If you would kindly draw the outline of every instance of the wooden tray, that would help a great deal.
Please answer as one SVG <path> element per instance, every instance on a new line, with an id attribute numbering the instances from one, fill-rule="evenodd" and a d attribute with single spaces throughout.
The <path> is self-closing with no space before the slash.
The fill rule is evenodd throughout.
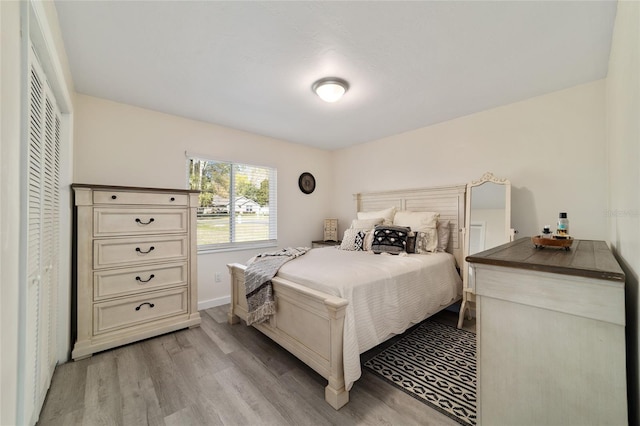
<path id="1" fill-rule="evenodd" d="M 542 235 L 539 235 L 531 237 L 536 249 L 541 249 L 547 247 L 564 248 L 565 250 L 569 250 L 573 242 L 573 238 L 569 236 L 565 238 L 557 238 L 553 237 L 549 238 L 543 237 Z"/>

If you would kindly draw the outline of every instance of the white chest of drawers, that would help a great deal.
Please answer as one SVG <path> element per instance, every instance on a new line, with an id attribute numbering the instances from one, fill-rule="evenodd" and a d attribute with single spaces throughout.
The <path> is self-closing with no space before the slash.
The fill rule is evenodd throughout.
<path id="1" fill-rule="evenodd" d="M 75 208 L 75 269 L 74 290 L 76 313 L 72 359 L 77 360 L 90 356 L 96 352 L 183 328 L 196 326 L 201 323 L 197 307 L 197 275 L 196 210 L 198 203 L 198 191 L 169 190 L 74 184 Z"/>

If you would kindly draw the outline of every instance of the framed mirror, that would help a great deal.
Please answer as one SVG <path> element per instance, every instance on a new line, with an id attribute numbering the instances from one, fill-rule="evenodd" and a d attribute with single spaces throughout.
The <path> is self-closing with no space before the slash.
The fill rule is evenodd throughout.
<path id="1" fill-rule="evenodd" d="M 509 180 L 495 177 L 492 173 L 486 172 L 479 180 L 468 183 L 466 190 L 466 207 L 464 237 L 464 248 L 463 259 L 470 255 L 495 247 L 513 240 L 515 231 L 511 228 L 511 185 Z M 463 299 L 459 315 L 458 328 L 462 327 L 465 313 L 469 310 L 469 319 L 471 308 L 475 301 L 473 279 L 470 275 L 470 269 L 465 259 L 463 265 Z"/>

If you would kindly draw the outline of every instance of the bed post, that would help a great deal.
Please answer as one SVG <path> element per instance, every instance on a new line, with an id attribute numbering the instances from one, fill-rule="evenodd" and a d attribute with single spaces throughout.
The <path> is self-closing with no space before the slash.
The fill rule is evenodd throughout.
<path id="1" fill-rule="evenodd" d="M 327 298 L 324 302 L 329 314 L 331 334 L 330 369 L 328 380 L 328 384 L 325 389 L 325 401 L 337 410 L 349 402 L 349 393 L 345 387 L 343 360 L 343 340 L 344 320 L 346 308 L 348 304 L 347 300 L 336 298 Z"/>
<path id="2" fill-rule="evenodd" d="M 244 288 L 244 286 L 239 286 L 238 280 L 244 280 L 244 272 L 245 266 L 238 264 L 227 264 L 231 276 L 230 301 L 230 307 L 228 315 L 228 322 L 231 326 L 240 322 L 239 316 L 235 314 L 235 308 L 237 305 L 237 293 L 239 288 Z"/>

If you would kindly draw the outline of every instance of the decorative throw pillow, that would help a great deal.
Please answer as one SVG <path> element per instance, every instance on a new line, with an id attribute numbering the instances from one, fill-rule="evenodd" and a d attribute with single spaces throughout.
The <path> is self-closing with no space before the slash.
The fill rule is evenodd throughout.
<path id="1" fill-rule="evenodd" d="M 436 251 L 440 252 L 444 252 L 447 250 L 450 236 L 450 221 L 438 221 L 437 226 L 437 236 L 438 242 Z"/>
<path id="2" fill-rule="evenodd" d="M 436 227 L 439 213 L 433 212 L 398 211 L 394 218 L 394 226 L 401 226 L 410 227 L 415 233 L 416 238 L 415 245 L 415 253 L 419 254 L 423 254 L 436 251 L 438 239 Z"/>
<path id="3" fill-rule="evenodd" d="M 424 254 L 430 252 L 435 252 L 437 248 L 438 241 L 436 228 L 430 228 L 419 231 L 416 231 L 415 254 Z"/>
<path id="4" fill-rule="evenodd" d="M 367 231 L 365 238 L 363 250 L 366 251 L 370 251 L 372 250 L 372 246 L 374 234 L 374 229 L 370 229 L 372 230 Z"/>
<path id="5" fill-rule="evenodd" d="M 415 253 L 416 237 L 415 233 L 414 232 L 410 232 L 407 238 L 407 240 L 406 249 L 407 253 Z"/>
<path id="6" fill-rule="evenodd" d="M 379 225 L 375 227 L 372 245 L 372 251 L 377 254 L 384 252 L 394 254 L 398 254 L 406 251 L 406 240 L 411 228 L 404 227 Z"/>
<path id="7" fill-rule="evenodd" d="M 392 225 L 393 223 L 394 216 L 396 212 L 396 207 L 392 205 L 392 207 L 385 209 L 377 211 L 365 212 L 357 212 L 357 218 L 361 220 L 364 219 L 370 219 L 383 218 L 383 225 Z"/>
<path id="8" fill-rule="evenodd" d="M 364 251 L 365 249 L 365 239 L 367 232 L 361 230 L 356 233 L 355 239 L 354 246 L 355 251 Z"/>
<path id="9" fill-rule="evenodd" d="M 355 242 L 357 234 L 361 231 L 350 228 L 345 230 L 340 247 L 341 250 L 355 251 Z"/>

